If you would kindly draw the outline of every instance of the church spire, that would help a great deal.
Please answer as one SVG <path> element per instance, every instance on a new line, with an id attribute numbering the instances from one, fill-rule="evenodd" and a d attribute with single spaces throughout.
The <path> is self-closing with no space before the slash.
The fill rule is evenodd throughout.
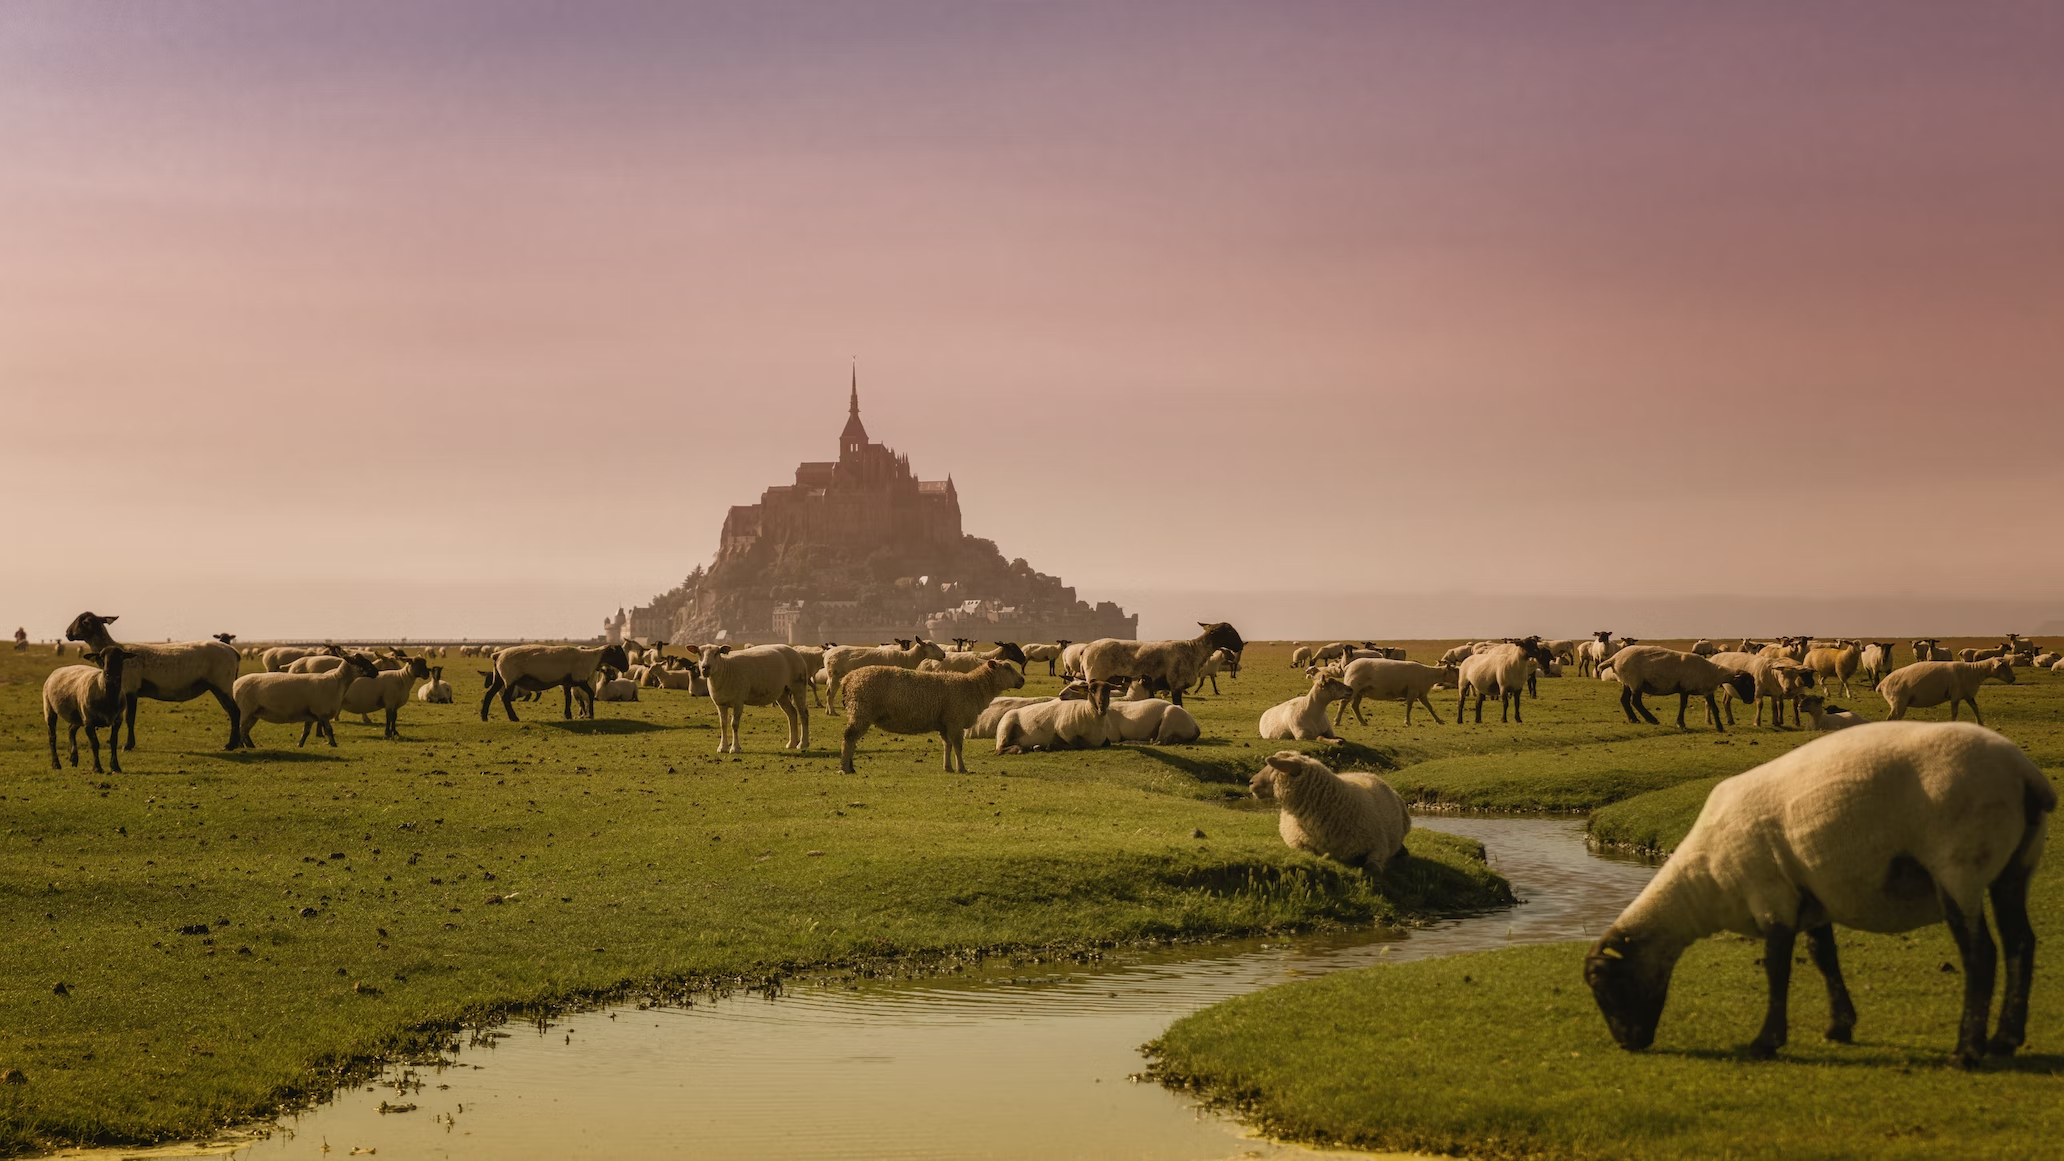
<path id="1" fill-rule="evenodd" d="M 868 443 L 868 436 L 860 418 L 857 391 L 857 358 L 853 364 L 849 405 L 849 417 L 840 438 L 840 460 L 857 459 L 864 451 Z"/>
<path id="2" fill-rule="evenodd" d="M 857 356 L 852 360 L 851 371 L 851 392 L 849 406 L 849 418 L 857 418 L 859 413 L 857 393 Z"/>

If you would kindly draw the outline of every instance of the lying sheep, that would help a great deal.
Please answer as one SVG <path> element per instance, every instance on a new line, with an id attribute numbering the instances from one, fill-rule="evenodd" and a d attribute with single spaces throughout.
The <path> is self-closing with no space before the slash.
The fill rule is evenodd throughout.
<path id="1" fill-rule="evenodd" d="M 1359 645 L 1352 646 L 1339 658 L 1343 665 L 1362 659 L 1379 659 L 1402 660 L 1406 658 L 1407 652 L 1403 647 L 1388 647 L 1379 645 L 1373 642 L 1364 642 Z"/>
<path id="2" fill-rule="evenodd" d="M 1182 705 L 1183 692 L 1192 685 L 1206 658 L 1220 648 L 1236 653 L 1244 650 L 1244 642 L 1230 623 L 1198 623 L 1203 632 L 1191 640 L 1131 641 L 1108 638 L 1091 643 L 1082 657 L 1083 675 L 1093 682 L 1108 681 L 1125 676 L 1146 681 L 1151 689 L 1166 690 L 1173 704 Z"/>
<path id="3" fill-rule="evenodd" d="M 708 692 L 699 668 L 693 663 L 680 658 L 668 658 L 666 664 L 653 668 L 654 683 L 656 688 L 689 692 L 693 696 L 705 696 Z"/>
<path id="4" fill-rule="evenodd" d="M 430 679 L 418 688 L 416 692 L 417 699 L 429 704 L 451 704 L 454 700 L 452 687 L 442 679 L 443 666 L 430 668 Z"/>
<path id="5" fill-rule="evenodd" d="M 841 771 L 854 774 L 854 757 L 858 740 L 873 726 L 898 734 L 938 733 L 944 745 L 946 772 L 967 773 L 964 755 L 964 735 L 1001 691 L 1024 686 L 1021 670 L 1004 660 L 990 659 L 970 674 L 950 671 L 913 671 L 899 667 L 871 666 L 855 670 L 845 678 L 840 694 L 848 714 L 841 754 Z"/>
<path id="6" fill-rule="evenodd" d="M 293 662 L 307 657 L 325 654 L 328 646 L 275 646 L 264 650 L 260 658 L 266 672 L 285 672 Z"/>
<path id="7" fill-rule="evenodd" d="M 1815 731 L 1832 731 L 1866 724 L 1866 719 L 1839 706 L 1828 705 L 1824 697 L 1817 695 L 1808 695 L 1801 699 L 1801 706 Z"/>
<path id="8" fill-rule="evenodd" d="M 1374 774 L 1354 772 L 1337 774 L 1315 759 L 1285 749 L 1265 759 L 1263 768 L 1250 781 L 1250 791 L 1259 799 L 1273 798 L 1282 804 L 1278 830 L 1287 846 L 1381 873 L 1389 861 L 1400 853 L 1412 822 L 1402 799 L 1388 783 Z"/>
<path id="9" fill-rule="evenodd" d="M 1173 744 L 1195 742 L 1201 735 L 1201 730 L 1194 718 L 1187 710 L 1160 699 L 1112 703 L 1106 712 L 1107 735 L 1112 742 L 1146 742 L 1156 744 Z"/>
<path id="10" fill-rule="evenodd" d="M 704 645 L 699 652 L 703 678 L 720 717 L 720 754 L 741 752 L 739 730 L 745 706 L 779 705 L 788 719 L 789 735 L 784 749 L 803 751 L 809 748 L 809 718 L 808 687 L 812 677 L 802 656 L 788 645 L 770 645 L 734 650 L 728 645 Z"/>
<path id="11" fill-rule="evenodd" d="M 52 770 L 62 770 L 58 753 L 57 730 L 60 719 L 68 725 L 70 766 L 79 767 L 78 733 L 83 727 L 87 732 L 95 774 L 105 773 L 102 767 L 98 731 L 103 726 L 110 728 L 108 759 L 113 772 L 122 774 L 116 742 L 125 700 L 122 690 L 128 664 L 140 655 L 119 646 L 110 646 L 93 655 L 98 664 L 67 665 L 49 672 L 42 687 L 42 703 Z"/>
<path id="12" fill-rule="evenodd" d="M 1272 707 L 1262 714 L 1259 723 L 1259 737 L 1268 740 L 1309 740 L 1322 739 L 1339 740 L 1325 707 L 1331 703 L 1353 697 L 1354 690 L 1328 670 L 1319 670 L 1307 693 Z"/>
<path id="13" fill-rule="evenodd" d="M 1951 721 L 1957 720 L 1959 705 L 1967 703 L 1981 726 L 1983 721 L 1975 696 L 1986 680 L 1997 680 L 2007 684 L 2015 684 L 2014 667 L 2003 657 L 1983 662 L 1917 662 L 1896 670 L 1885 678 L 1877 687 L 1889 705 L 1888 721 L 1902 720 L 1909 708 L 1928 708 L 1948 702 L 1951 707 Z"/>
<path id="14" fill-rule="evenodd" d="M 1824 688 L 1831 688 L 1837 681 L 1841 684 L 1844 696 L 1853 696 L 1848 681 L 1858 670 L 1861 658 L 1861 643 L 1853 640 L 1842 640 L 1832 647 L 1810 649 L 1805 655 L 1803 663 L 1814 671 L 1818 684 Z"/>
<path id="15" fill-rule="evenodd" d="M 508 721 L 519 721 L 512 704 L 517 691 L 539 693 L 546 689 L 560 687 L 564 696 L 563 717 L 571 720 L 577 696 L 584 704 L 582 717 L 594 718 L 593 675 L 603 667 L 625 670 L 630 665 L 622 645 L 583 646 L 534 644 L 513 646 L 495 652 L 493 676 L 488 682 L 480 707 L 481 721 L 487 721 L 492 702 L 499 693 Z"/>
<path id="16" fill-rule="evenodd" d="M 1458 668 L 1458 725 L 1472 691 L 1476 695 L 1475 721 L 1481 723 L 1483 702 L 1491 692 L 1497 692 L 1501 703 L 1501 722 L 1506 721 L 1509 706 L 1510 721 L 1524 723 L 1520 710 L 1522 693 L 1531 674 L 1527 663 L 1550 664 L 1553 660 L 1541 649 L 1537 637 L 1495 645 L 1464 660 Z"/>
<path id="17" fill-rule="evenodd" d="M 968 730 L 966 736 L 981 739 L 993 739 L 1003 716 L 1011 710 L 1024 706 L 1057 700 L 1051 697 L 995 697 L 981 712 Z"/>
<path id="18" fill-rule="evenodd" d="M 1111 741 L 1109 720 L 1100 702 L 1108 706 L 1109 690 L 1098 683 L 1090 683 L 1084 697 L 1055 699 L 1017 707 L 1006 711 L 997 723 L 995 753 L 1004 754 L 1103 747 Z"/>
<path id="19" fill-rule="evenodd" d="M 877 665 L 914 669 L 926 660 L 944 660 L 948 654 L 937 644 L 919 638 L 894 646 L 840 646 L 825 650 L 824 667 L 828 687 L 827 700 L 835 702 L 847 674 L 864 666 Z"/>
<path id="20" fill-rule="evenodd" d="M 1373 658 L 1352 661 L 1341 671 L 1340 680 L 1353 691 L 1351 697 L 1342 703 L 1335 717 L 1336 727 L 1350 709 L 1364 727 L 1370 723 L 1361 710 L 1364 700 L 1404 702 L 1406 724 L 1410 725 L 1414 703 L 1423 705 L 1438 724 L 1444 724 L 1430 700 L 1430 694 L 1434 689 L 1453 686 L 1460 680 L 1457 666 L 1429 666 L 1412 661 Z"/>
<path id="21" fill-rule="evenodd" d="M 384 713 L 383 739 L 399 739 L 398 716 L 400 708 L 406 704 L 415 681 L 430 678 L 431 670 L 421 658 L 409 658 L 404 666 L 393 670 L 381 670 L 373 677 L 352 681 L 345 691 L 341 705 L 342 711 L 364 715 L 379 711 Z"/>
<path id="22" fill-rule="evenodd" d="M 962 652 L 951 653 L 942 659 L 922 661 L 917 667 L 918 671 L 969 673 L 978 672 L 987 661 L 998 660 L 1014 663 L 1022 672 L 1027 660 L 1027 655 L 1016 643 L 1004 642 L 986 653 Z"/>
<path id="23" fill-rule="evenodd" d="M 235 648 L 213 639 L 181 643 L 123 644 L 118 646 L 133 655 L 123 675 L 124 717 L 128 732 L 121 749 L 135 749 L 135 724 L 139 698 L 183 703 L 208 692 L 229 717 L 230 737 L 224 749 L 237 749 L 241 737 L 233 691 L 242 662 Z M 89 611 L 76 616 L 65 631 L 68 640 L 84 642 L 88 650 L 102 653 L 118 645 L 105 628 L 119 618 L 115 615 L 100 616 Z"/>
<path id="24" fill-rule="evenodd" d="M 1765 1021 L 1749 1050 L 1770 1058 L 1788 1039 L 1787 1000 L 1796 936 L 1804 930 L 1813 961 L 1827 979 L 1831 1016 L 1826 1039 L 1849 1043 L 1857 1015 L 1839 968 L 1833 924 L 1891 934 L 1946 920 L 1960 952 L 1965 993 L 1954 1059 L 1968 1069 L 1984 1054 L 2011 1055 L 2024 1041 L 2034 944 L 2025 898 L 2058 797 L 2050 782 L 2015 744 L 1975 724 L 1875 723 L 1812 742 L 1714 787 L 1693 827 L 1659 873 L 1598 941 L 1585 959 L 1584 976 L 1617 1043 L 1632 1051 L 1652 1044 L 1675 963 L 1691 943 L 1720 930 L 1762 940 L 1769 999 Z M 1985 1039 L 1996 966 L 1993 941 L 1983 914 L 1989 891 L 2005 948 L 2007 990 L 1995 1035 Z"/>
<path id="25" fill-rule="evenodd" d="M 258 721 L 281 723 L 303 722 L 305 728 L 297 745 L 304 747 L 312 728 L 333 747 L 337 745 L 332 723 L 342 708 L 346 691 L 355 681 L 374 678 L 380 672 L 366 655 L 352 654 L 331 671 L 316 673 L 262 672 L 241 676 L 233 686 L 233 697 L 239 712 L 239 732 L 243 746 L 254 746 L 250 728 Z"/>
<path id="26" fill-rule="evenodd" d="M 612 669 L 598 672 L 592 683 L 592 695 L 595 700 L 606 702 L 637 702 L 641 683 L 627 674 L 619 678 Z"/>
<path id="27" fill-rule="evenodd" d="M 2053 652 L 2044 652 L 2033 656 L 2029 663 L 2033 667 L 2041 669 L 2052 669 L 2059 660 L 2064 660 L 2064 654 Z"/>
<path id="28" fill-rule="evenodd" d="M 1967 648 L 1957 650 L 1957 660 L 1967 663 L 1989 661 L 2006 657 L 2012 652 L 2006 644 L 1983 649 Z"/>
<path id="29" fill-rule="evenodd" d="M 1735 694 L 1745 700 L 1755 697 L 1755 679 L 1748 674 L 1725 668 L 1704 657 L 1655 646 L 1639 645 L 1622 648 L 1606 663 L 1623 687 L 1620 702 L 1628 722 L 1644 721 L 1651 725 L 1660 723 L 1643 702 L 1644 695 L 1679 696 L 1678 729 L 1687 729 L 1685 718 L 1690 696 L 1700 696 L 1706 701 L 1709 723 L 1718 731 L 1724 732 L 1715 695 L 1722 686 L 1732 686 Z"/>

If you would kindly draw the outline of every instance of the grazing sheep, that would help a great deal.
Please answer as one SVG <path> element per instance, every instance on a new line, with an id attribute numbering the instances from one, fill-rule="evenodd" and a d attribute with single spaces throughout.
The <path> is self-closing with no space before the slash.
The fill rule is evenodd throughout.
<path id="1" fill-rule="evenodd" d="M 1724 732 L 1715 695 L 1722 686 L 1732 686 L 1737 696 L 1745 700 L 1755 697 L 1755 679 L 1750 675 L 1723 667 L 1704 657 L 1655 646 L 1639 645 L 1622 648 L 1606 663 L 1623 687 L 1620 702 L 1628 722 L 1644 721 L 1650 724 L 1660 724 L 1642 700 L 1645 695 L 1666 696 L 1676 694 L 1680 700 L 1677 722 L 1678 729 L 1687 729 L 1685 718 L 1690 696 L 1700 696 L 1706 701 L 1709 723 L 1718 731 Z"/>
<path id="2" fill-rule="evenodd" d="M 385 718 L 383 738 L 399 740 L 398 712 L 407 702 L 414 682 L 432 677 L 432 671 L 422 658 L 409 658 L 402 667 L 392 670 L 381 670 L 375 677 L 353 681 L 344 692 L 341 711 L 364 715 L 383 710 Z"/>
<path id="3" fill-rule="evenodd" d="M 1836 681 L 1841 684 L 1844 696 L 1853 696 L 1848 681 L 1858 670 L 1861 657 L 1861 643 L 1853 640 L 1841 640 L 1836 646 L 1810 649 L 1805 655 L 1804 664 L 1813 670 L 1819 684 L 1824 688 L 1831 688 Z"/>
<path id="4" fill-rule="evenodd" d="M 1308 668 L 1316 662 L 1316 646 L 1303 645 L 1293 650 L 1290 659 L 1290 665 L 1294 668 Z"/>
<path id="5" fill-rule="evenodd" d="M 417 689 L 416 696 L 418 700 L 431 704 L 450 704 L 454 702 L 453 688 L 442 679 L 443 667 L 437 666 L 430 669 L 430 679 Z"/>
<path id="6" fill-rule="evenodd" d="M 1501 704 L 1501 722 L 1508 720 L 1523 723 L 1520 709 L 1523 691 L 1529 676 L 1528 661 L 1538 664 L 1552 663 L 1552 659 L 1542 649 L 1537 638 L 1529 638 L 1495 645 L 1464 660 L 1458 668 L 1458 725 L 1472 690 L 1476 696 L 1475 721 L 1481 723 L 1483 702 L 1491 691 L 1497 691 Z"/>
<path id="7" fill-rule="evenodd" d="M 1326 709 L 1329 704 L 1353 697 L 1354 690 L 1342 681 L 1329 668 L 1318 671 L 1307 694 L 1294 698 L 1270 708 L 1261 715 L 1258 735 L 1265 740 L 1293 740 L 1338 739 Z"/>
<path id="8" fill-rule="evenodd" d="M 847 712 L 841 755 L 841 771 L 853 774 L 856 743 L 872 727 L 900 734 L 938 733 L 944 743 L 946 772 L 967 773 L 964 755 L 965 734 L 1002 691 L 1022 687 L 1025 679 L 1017 667 L 1001 659 L 986 659 L 974 672 L 916 671 L 890 666 L 869 666 L 853 671 L 844 680 L 840 695 Z"/>
<path id="9" fill-rule="evenodd" d="M 206 693 L 212 694 L 229 718 L 231 735 L 224 749 L 237 749 L 241 736 L 233 690 L 242 662 L 235 648 L 213 639 L 193 642 L 119 645 L 133 656 L 123 675 L 124 717 L 128 732 L 121 749 L 135 749 L 135 724 L 139 698 L 183 703 Z M 66 639 L 84 642 L 89 650 L 103 653 L 116 643 L 105 627 L 118 619 L 117 615 L 100 616 L 88 611 L 76 616 L 67 628 Z"/>
<path id="10" fill-rule="evenodd" d="M 1467 643 L 1445 650 L 1438 660 L 1438 664 L 1445 666 L 1456 666 L 1476 654 L 1474 643 Z"/>
<path id="11" fill-rule="evenodd" d="M 583 646 L 534 644 L 507 647 L 494 653 L 494 667 L 480 706 L 481 721 L 488 720 L 490 706 L 498 693 L 509 721 L 519 721 L 512 704 L 518 691 L 536 693 L 557 686 L 564 694 L 563 717 L 571 720 L 576 696 L 584 703 L 582 717 L 593 719 L 594 701 L 591 683 L 597 670 L 606 666 L 621 670 L 628 668 L 628 660 L 621 645 Z"/>
<path id="12" fill-rule="evenodd" d="M 60 719 L 67 723 L 70 765 L 76 769 L 79 764 L 78 732 L 83 727 L 87 732 L 95 774 L 104 773 L 100 755 L 99 727 L 110 728 L 108 759 L 114 773 L 122 773 L 116 741 L 125 700 L 122 690 L 128 663 L 140 655 L 115 645 L 100 651 L 95 658 L 100 665 L 82 664 L 57 668 L 48 674 L 42 688 L 43 714 L 47 730 L 52 770 L 62 770 L 58 754 L 57 729 Z"/>
<path id="13" fill-rule="evenodd" d="M 771 645 L 732 650 L 730 646 L 710 644 L 699 651 L 704 680 L 720 718 L 720 754 L 742 752 L 739 735 L 744 707 L 778 704 L 788 719 L 789 735 L 784 749 L 803 751 L 809 748 L 809 707 L 807 690 L 812 676 L 800 654 L 787 645 Z"/>
<path id="14" fill-rule="evenodd" d="M 1150 688 L 1167 691 L 1172 702 L 1180 706 L 1184 690 L 1191 686 L 1204 662 L 1215 650 L 1224 649 L 1236 653 L 1244 650 L 1244 642 L 1230 623 L 1198 623 L 1203 632 L 1191 640 L 1131 641 L 1107 638 L 1091 643 L 1083 655 L 1083 675 L 1093 682 L 1110 681 L 1126 676 L 1148 682 Z"/>
<path id="15" fill-rule="evenodd" d="M 1807 695 L 1801 699 L 1801 706 L 1815 731 L 1830 731 L 1858 726 L 1868 723 L 1866 718 L 1838 706 L 1828 705 L 1824 696 L 1817 695 Z"/>
<path id="16" fill-rule="evenodd" d="M 241 676 L 235 683 L 232 694 L 239 711 L 239 731 L 243 746 L 254 746 L 250 728 L 258 721 L 281 723 L 303 722 L 304 729 L 298 745 L 304 747 L 312 728 L 333 747 L 337 745 L 332 722 L 341 710 L 346 690 L 357 681 L 372 679 L 380 672 L 366 655 L 352 654 L 331 671 L 315 673 L 263 672 Z"/>
<path id="17" fill-rule="evenodd" d="M 1287 845 L 1347 864 L 1381 872 L 1390 860 L 1400 853 L 1412 822 L 1401 796 L 1376 774 L 1354 772 L 1337 774 L 1316 759 L 1286 749 L 1264 759 L 1264 766 L 1249 782 L 1255 798 L 1273 798 L 1282 804 L 1278 831 Z"/>
<path id="18" fill-rule="evenodd" d="M 1016 643 L 1004 642 L 988 653 L 958 652 L 949 654 L 943 659 L 922 661 L 917 667 L 918 671 L 969 673 L 978 672 L 987 661 L 998 660 L 1015 663 L 1022 672 L 1027 660 L 1027 655 Z"/>
<path id="19" fill-rule="evenodd" d="M 1027 644 L 1022 647 L 1028 664 L 1042 662 L 1048 664 L 1049 676 L 1056 676 L 1055 667 L 1063 652 L 1070 642 L 1064 639 L 1052 644 Z"/>
<path id="20" fill-rule="evenodd" d="M 1039 750 L 1081 749 L 1107 746 L 1111 739 L 1108 718 L 1099 703 L 1108 705 L 1109 689 L 1101 683 L 1088 683 L 1081 698 L 1063 697 L 1021 706 L 1006 711 L 997 724 L 995 752 L 999 754 L 1019 754 Z"/>
<path id="21" fill-rule="evenodd" d="M 1616 1042 L 1632 1051 L 1652 1044 L 1675 963 L 1692 942 L 1723 929 L 1762 940 L 1769 999 L 1765 1022 L 1749 1049 L 1754 1056 L 1770 1058 L 1788 1039 L 1787 999 L 1796 935 L 1803 930 L 1829 989 L 1831 1019 L 1825 1038 L 1846 1044 L 1852 1037 L 1857 1015 L 1839 968 L 1833 924 L 1891 934 L 1946 920 L 1963 961 L 1964 1001 L 1955 1050 L 1956 1063 L 1972 1068 L 1983 1053 L 2010 1055 L 2024 1040 L 2035 940 L 2026 910 L 2027 885 L 2038 863 L 2056 792 L 2042 772 L 2011 742 L 1975 724 L 1877 723 L 1818 740 L 1715 786 L 1692 829 L 1654 879 L 1593 946 L 1583 972 Z M 1989 891 L 2005 948 L 2007 989 L 1996 1034 L 1985 1039 L 1997 962 L 1983 907 Z"/>
<path id="22" fill-rule="evenodd" d="M 1917 662 L 1894 671 L 1877 686 L 1890 708 L 1888 720 L 1901 721 L 1909 708 L 1928 708 L 1948 702 L 1951 707 L 1951 721 L 1956 721 L 1960 703 L 1968 703 L 1981 726 L 1983 721 L 1975 696 L 1985 680 L 1998 680 L 2007 684 L 2015 684 L 2013 665 L 2003 657 L 1984 662 Z"/>
<path id="23" fill-rule="evenodd" d="M 1108 737 L 1114 742 L 1147 742 L 1157 744 L 1188 743 L 1196 740 L 1202 733 L 1194 718 L 1185 710 L 1161 699 L 1112 703 L 1106 712 Z"/>
<path id="24" fill-rule="evenodd" d="M 966 736 L 983 739 L 993 739 L 1003 716 L 1011 710 L 1022 707 L 1057 700 L 1051 697 L 996 697 L 985 707 L 968 730 Z"/>
<path id="25" fill-rule="evenodd" d="M 1456 666 L 1431 666 L 1404 660 L 1370 658 L 1348 662 L 1339 677 L 1353 692 L 1336 713 L 1336 726 L 1351 709 L 1363 727 L 1369 724 L 1361 708 L 1364 700 L 1403 701 L 1405 708 L 1406 725 L 1410 724 L 1414 703 L 1424 705 L 1437 724 L 1444 724 L 1430 701 L 1430 694 L 1434 689 L 1455 685 L 1459 680 L 1459 672 Z"/>
<path id="26" fill-rule="evenodd" d="M 924 660 L 944 660 L 948 654 L 937 644 L 919 638 L 895 646 L 841 646 L 825 649 L 824 666 L 829 692 L 826 699 L 835 702 L 840 695 L 845 675 L 864 666 L 881 665 L 915 670 Z"/>
<path id="27" fill-rule="evenodd" d="M 1858 670 L 1874 689 L 1881 679 L 1895 668 L 1894 654 L 1895 642 L 1873 642 L 1864 646 L 1860 655 Z"/>
<path id="28" fill-rule="evenodd" d="M 1947 648 L 1940 645 L 1938 639 L 1916 639 L 1912 643 L 1916 661 L 1951 661 L 1957 659 Z"/>

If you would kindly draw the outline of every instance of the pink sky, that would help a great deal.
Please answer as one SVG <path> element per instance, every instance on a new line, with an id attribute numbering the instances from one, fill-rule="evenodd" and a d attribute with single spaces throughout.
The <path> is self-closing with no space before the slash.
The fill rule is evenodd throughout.
<path id="1" fill-rule="evenodd" d="M 1672 594 L 2058 601 L 2064 364 L 2064 11 L 2048 4 L 1388 5 L 50 3 L 0 6 L 0 416 L 11 472 L 0 616 L 47 637 L 80 607 L 112 608 L 144 634 L 590 633 L 605 610 L 649 596 L 712 555 L 723 511 L 834 449 L 854 354 L 869 431 L 960 487 L 967 528 L 1096 595 L 1194 590 L 1645 597 Z"/>

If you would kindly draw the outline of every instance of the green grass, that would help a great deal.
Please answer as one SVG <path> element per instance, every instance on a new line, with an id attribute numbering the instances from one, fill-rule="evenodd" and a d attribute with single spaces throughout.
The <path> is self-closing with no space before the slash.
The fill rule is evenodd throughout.
<path id="1" fill-rule="evenodd" d="M 1205 745 L 1002 758 L 970 746 L 971 776 L 941 773 L 937 740 L 869 734 L 854 777 L 837 774 L 837 720 L 813 714 L 813 750 L 784 755 L 779 711 L 748 711 L 745 756 L 719 759 L 709 702 L 658 690 L 636 705 L 602 705 L 598 723 L 560 723 L 556 703 L 530 703 L 522 725 L 477 721 L 477 705 L 408 707 L 397 744 L 350 720 L 339 724 L 340 749 L 292 749 L 296 729 L 259 725 L 257 753 L 217 751 L 224 723 L 213 702 L 143 703 L 141 744 L 120 776 L 49 770 L 37 705 L 49 655 L 0 653 L 0 918 L 0 1069 L 20 1069 L 29 1083 L 0 1085 L 0 1153 L 61 1141 L 124 1143 L 179 1137 L 315 1096 L 380 1059 L 423 1050 L 457 1027 L 568 1004 L 747 982 L 823 964 L 870 972 L 927 972 L 982 953 L 1094 954 L 1097 947 L 1377 923 L 1492 904 L 1507 896 L 1468 843 L 1420 829 L 1407 859 L 1379 880 L 1287 850 L 1272 814 L 1245 797 L 1246 778 L 1278 744 L 1253 736 L 1260 710 L 1304 690 L 1284 648 L 1253 647 L 1244 677 L 1189 703 L 1207 732 Z M 1346 726 L 1348 743 L 1303 745 L 1341 767 L 1376 769 L 1427 803 L 1586 810 L 1663 786 L 1740 770 L 1800 740 L 1788 731 L 1741 729 L 1720 746 L 1710 732 L 1626 725 L 1610 685 L 1575 678 L 1545 681 L 1524 726 L 1402 724 L 1399 706 L 1370 706 L 1371 727 Z M 1985 692 L 1988 714 L 2055 721 L 2055 685 Z M 447 675 L 467 694 L 467 662 L 452 658 Z M 1037 666 L 1031 693 L 1056 687 Z M 2064 748 L 2052 724 L 2048 764 Z"/>

